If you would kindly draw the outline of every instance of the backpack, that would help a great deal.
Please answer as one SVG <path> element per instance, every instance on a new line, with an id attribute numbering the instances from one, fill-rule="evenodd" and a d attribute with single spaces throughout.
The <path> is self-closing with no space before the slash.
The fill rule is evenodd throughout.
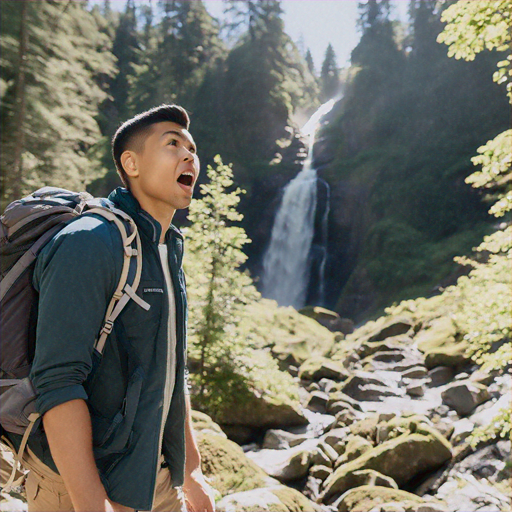
<path id="1" fill-rule="evenodd" d="M 118 209 L 107 199 L 97 199 L 85 192 L 75 192 L 52 187 L 44 187 L 24 198 L 11 203 L 0 217 L 0 422 L 3 431 L 23 435 L 11 476 L 3 490 L 10 488 L 30 434 L 35 431 L 41 419 L 35 409 L 36 394 L 29 377 L 35 350 L 37 315 L 37 293 L 31 284 L 36 258 L 44 246 L 70 221 L 82 215 L 91 214 L 99 215 L 111 222 L 118 228 L 123 243 L 124 259 L 120 280 L 106 311 L 103 325 L 95 342 L 95 349 L 101 355 L 115 320 L 130 299 L 135 300 L 137 304 L 147 310 L 150 306 L 135 293 L 140 281 L 142 266 L 142 251 L 140 237 L 133 219 L 124 212 Z"/>

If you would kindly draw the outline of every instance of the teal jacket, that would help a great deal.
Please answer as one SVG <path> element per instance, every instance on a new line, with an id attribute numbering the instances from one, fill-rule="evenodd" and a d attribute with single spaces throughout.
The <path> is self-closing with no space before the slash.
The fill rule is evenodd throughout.
<path id="1" fill-rule="evenodd" d="M 115 226 L 99 216 L 88 215 L 71 222 L 44 248 L 37 261 L 33 282 L 39 296 L 36 351 L 31 376 L 38 395 L 36 407 L 41 414 L 62 403 L 75 399 L 87 400 L 92 420 L 94 453 L 100 475 L 110 499 L 138 510 L 152 510 L 156 475 L 160 467 L 160 453 L 164 455 L 174 487 L 182 485 L 184 480 L 185 450 L 186 333 L 187 309 L 185 282 L 182 268 L 183 236 L 173 225 L 165 235 L 175 296 L 177 325 L 176 379 L 168 417 L 162 419 L 164 390 L 166 384 L 168 305 L 165 293 L 165 281 L 158 251 L 161 227 L 148 213 L 142 210 L 133 195 L 123 188 L 117 188 L 108 198 L 134 219 L 141 236 L 143 255 L 142 277 L 137 292 L 151 307 L 146 311 L 131 300 L 116 321 L 101 358 L 93 348 L 95 340 L 103 324 L 105 312 L 119 280 L 123 260 L 121 238 Z M 46 464 L 56 470 L 43 432 L 32 435 L 28 445 Z"/>

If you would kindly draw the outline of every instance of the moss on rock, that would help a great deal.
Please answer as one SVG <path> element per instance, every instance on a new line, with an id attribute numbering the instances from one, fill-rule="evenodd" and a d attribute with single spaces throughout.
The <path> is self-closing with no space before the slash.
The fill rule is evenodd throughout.
<path id="1" fill-rule="evenodd" d="M 323 500 L 328 501 L 334 496 L 346 490 L 345 484 L 348 474 L 363 469 L 372 469 L 392 478 L 401 486 L 405 484 L 417 475 L 436 469 L 451 458 L 451 445 L 438 432 L 431 430 L 425 435 L 419 433 L 402 435 L 395 439 L 387 441 L 363 454 L 356 459 L 339 467 L 324 483 L 324 491 L 322 495 Z"/>
<path id="2" fill-rule="evenodd" d="M 219 491 L 223 496 L 229 493 L 244 491 L 266 486 L 275 481 L 271 478 L 255 463 L 247 457 L 240 446 L 229 440 L 208 432 L 198 432 L 197 437 L 201 459 L 202 472 L 210 479 L 212 487 Z"/>
<path id="3" fill-rule="evenodd" d="M 361 486 L 350 490 L 342 496 L 338 505 L 338 512 L 367 512 L 381 504 L 393 502 L 399 502 L 405 505 L 412 505 L 412 507 L 423 502 L 422 498 L 413 494 L 408 492 L 390 488 L 377 486 Z"/>

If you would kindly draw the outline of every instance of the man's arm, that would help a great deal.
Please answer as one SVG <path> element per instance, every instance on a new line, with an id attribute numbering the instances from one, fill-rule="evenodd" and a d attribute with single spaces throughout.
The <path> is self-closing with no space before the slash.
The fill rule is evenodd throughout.
<path id="1" fill-rule="evenodd" d="M 65 402 L 49 410 L 43 417 L 44 426 L 53 458 L 70 496 L 75 512 L 109 512 L 113 511 L 126 512 L 134 510 L 112 502 L 108 498 L 97 469 L 93 455 L 91 422 L 88 408 L 84 400 L 78 399 Z"/>
<path id="2" fill-rule="evenodd" d="M 206 481 L 201 469 L 201 460 L 199 451 L 193 431 L 191 415 L 191 408 L 189 395 L 186 395 L 185 441 L 186 457 L 184 489 L 185 496 L 188 503 L 188 508 L 189 512 L 213 512 L 215 509 L 213 494 L 212 490 Z"/>

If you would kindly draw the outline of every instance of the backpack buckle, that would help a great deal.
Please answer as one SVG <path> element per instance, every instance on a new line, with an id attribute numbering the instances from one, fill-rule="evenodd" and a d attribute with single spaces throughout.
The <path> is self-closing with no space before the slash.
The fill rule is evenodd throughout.
<path id="1" fill-rule="evenodd" d="M 105 333 L 109 336 L 112 331 L 114 323 L 112 320 L 107 320 L 101 331 L 101 334 Z"/>

